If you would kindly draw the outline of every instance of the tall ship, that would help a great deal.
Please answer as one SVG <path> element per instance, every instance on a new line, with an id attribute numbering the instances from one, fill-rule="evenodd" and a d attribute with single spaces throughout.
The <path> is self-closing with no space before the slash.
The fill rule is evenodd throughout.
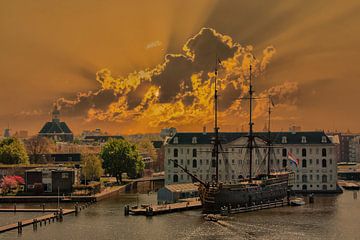
<path id="1" fill-rule="evenodd" d="M 202 204 L 204 213 L 220 213 L 225 209 L 248 207 L 274 202 L 288 198 L 294 177 L 294 173 L 290 171 L 272 172 L 270 169 L 270 162 L 272 146 L 270 127 L 270 121 L 271 105 L 269 96 L 268 123 L 268 135 L 265 139 L 264 136 L 256 136 L 253 131 L 252 109 L 254 99 L 253 94 L 252 75 L 252 69 L 250 64 L 248 101 L 249 99 L 249 132 L 245 135 L 246 143 L 238 148 L 246 149 L 246 159 L 249 164 L 249 170 L 248 175 L 234 183 L 224 183 L 219 180 L 219 155 L 224 152 L 221 143 L 220 129 L 218 125 L 218 101 L 217 78 L 217 68 L 215 69 L 214 114 L 214 132 L 212 141 L 213 145 L 212 154 L 215 161 L 215 173 L 211 181 L 207 182 L 203 181 L 186 169 L 176 163 L 176 164 L 194 179 L 199 182 L 199 194 Z M 253 171 L 253 165 L 254 155 L 257 148 L 263 148 L 267 149 L 267 168 L 266 173 L 256 175 Z M 265 143 L 265 146 L 260 146 L 255 142 L 260 140 Z"/>

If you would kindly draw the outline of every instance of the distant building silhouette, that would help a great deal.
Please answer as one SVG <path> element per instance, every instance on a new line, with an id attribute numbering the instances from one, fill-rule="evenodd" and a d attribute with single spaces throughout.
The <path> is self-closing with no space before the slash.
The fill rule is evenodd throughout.
<path id="1" fill-rule="evenodd" d="M 69 128 L 65 122 L 61 122 L 60 119 L 60 112 L 57 106 L 58 105 L 54 105 L 54 108 L 52 112 L 52 120 L 51 122 L 47 122 L 42 128 L 39 133 L 39 137 L 40 136 L 48 137 L 52 139 L 56 142 L 72 142 L 74 137 L 72 132 Z"/>

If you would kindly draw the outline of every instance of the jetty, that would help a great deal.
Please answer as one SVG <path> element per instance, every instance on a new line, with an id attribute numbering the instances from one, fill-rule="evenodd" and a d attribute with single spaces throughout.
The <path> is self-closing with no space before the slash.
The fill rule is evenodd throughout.
<path id="1" fill-rule="evenodd" d="M 189 210 L 198 209 L 202 207 L 202 202 L 198 199 L 195 200 L 191 199 L 192 200 L 180 202 L 168 204 L 154 205 L 141 205 L 139 208 L 138 206 L 130 207 L 127 205 L 124 210 L 125 215 L 138 215 L 151 216 L 163 214 L 168 213 L 183 211 Z"/>

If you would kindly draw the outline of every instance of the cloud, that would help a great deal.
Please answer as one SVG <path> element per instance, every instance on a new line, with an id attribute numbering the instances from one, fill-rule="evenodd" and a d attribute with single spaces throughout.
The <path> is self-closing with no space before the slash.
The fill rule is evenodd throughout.
<path id="1" fill-rule="evenodd" d="M 200 32 L 188 40 L 180 53 L 166 55 L 163 63 L 152 68 L 133 72 L 124 77 L 114 77 L 109 69 L 103 69 L 97 72 L 96 79 L 100 86 L 99 90 L 95 92 L 80 93 L 72 100 L 62 98 L 57 101 L 62 108 L 65 115 L 82 116 L 88 121 L 97 120 L 124 123 L 128 121 L 133 121 L 153 127 L 176 126 L 184 126 L 194 124 L 207 124 L 213 120 L 214 68 L 218 67 L 219 108 L 223 119 L 245 116 L 244 111 L 247 105 L 242 98 L 247 96 L 249 81 L 249 66 L 252 65 L 252 74 L 255 79 L 266 70 L 276 51 L 273 46 L 266 47 L 259 58 L 254 59 L 252 46 L 242 46 L 238 43 L 234 42 L 230 36 L 221 34 L 210 28 L 203 28 Z M 297 91 L 297 87 L 291 83 L 284 84 L 266 89 L 257 95 L 261 96 L 271 94 L 279 103 L 288 104 L 295 104 L 293 93 Z M 260 116 L 265 112 L 261 103 L 255 104 L 256 116 Z"/>
<path id="2" fill-rule="evenodd" d="M 155 41 L 150 43 L 146 45 L 146 49 L 149 49 L 158 47 L 162 45 L 162 42 L 158 40 Z"/>

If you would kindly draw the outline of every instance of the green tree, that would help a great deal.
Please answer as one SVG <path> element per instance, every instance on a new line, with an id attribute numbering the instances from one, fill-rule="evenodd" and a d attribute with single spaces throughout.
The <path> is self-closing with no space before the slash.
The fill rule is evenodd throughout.
<path id="1" fill-rule="evenodd" d="M 4 138 L 0 143 L 0 163 L 7 164 L 27 164 L 29 163 L 29 159 L 24 146 L 22 142 L 21 142 L 16 138 Z"/>
<path id="2" fill-rule="evenodd" d="M 154 161 L 158 160 L 157 159 L 157 153 L 155 148 L 151 140 L 144 138 L 139 138 L 141 139 L 136 139 L 128 140 L 131 142 L 136 145 L 140 153 L 144 154 L 148 156 Z"/>
<path id="3" fill-rule="evenodd" d="M 87 181 L 92 181 L 99 180 L 103 173 L 102 162 L 100 158 L 97 155 L 93 154 L 86 154 L 88 155 L 83 155 L 82 158 L 81 163 L 82 161 L 82 169 L 81 174 L 82 172 L 82 178 L 86 180 Z"/>
<path id="4" fill-rule="evenodd" d="M 125 140 L 119 139 L 109 139 L 108 141 L 102 148 L 100 155 L 103 160 L 103 166 L 106 172 L 116 178 L 118 182 L 122 180 L 121 177 L 122 173 L 126 173 L 131 178 L 133 178 L 143 171 L 144 167 L 144 164 L 141 157 L 139 152 L 134 144 L 132 144 Z"/>

